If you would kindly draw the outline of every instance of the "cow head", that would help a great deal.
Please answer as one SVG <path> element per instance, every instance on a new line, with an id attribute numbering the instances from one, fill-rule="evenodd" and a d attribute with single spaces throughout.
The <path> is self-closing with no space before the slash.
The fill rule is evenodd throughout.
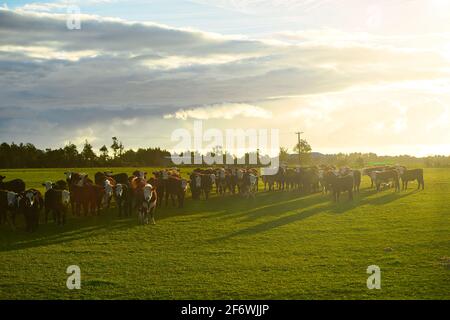
<path id="1" fill-rule="evenodd" d="M 64 176 L 65 175 L 67 180 L 70 180 L 72 177 L 72 172 L 64 172 Z"/>
<path id="2" fill-rule="evenodd" d="M 201 187 L 201 177 L 200 175 L 196 175 L 194 178 L 194 182 L 196 187 L 199 188 Z"/>
<path id="3" fill-rule="evenodd" d="M 113 187 L 110 181 L 107 178 L 104 183 L 104 191 L 105 191 L 104 196 L 104 200 L 105 204 L 112 196 L 113 194 Z"/>
<path id="4" fill-rule="evenodd" d="M 25 203 L 27 207 L 32 207 L 34 204 L 36 200 L 37 192 L 32 190 L 28 190 L 30 191 L 26 191 L 24 197 Z"/>
<path id="5" fill-rule="evenodd" d="M 188 186 L 188 181 L 184 179 L 182 179 L 181 182 L 181 186 L 183 191 L 185 192 Z"/>
<path id="6" fill-rule="evenodd" d="M 403 175 L 406 170 L 406 167 L 402 166 L 396 166 L 396 169 L 399 174 L 399 175 Z"/>
<path id="7" fill-rule="evenodd" d="M 69 204 L 70 200 L 70 192 L 66 190 L 63 190 L 61 193 L 61 199 L 62 203 L 66 206 Z"/>
<path id="8" fill-rule="evenodd" d="M 42 186 L 44 186 L 46 190 L 47 191 L 53 188 L 53 183 L 51 181 L 47 181 L 43 183 Z"/>
<path id="9" fill-rule="evenodd" d="M 250 173 L 249 176 L 250 183 L 252 186 L 256 185 L 257 180 L 257 176 L 252 173 Z"/>
<path id="10" fill-rule="evenodd" d="M 112 195 L 113 189 L 113 185 L 110 180 L 106 179 L 104 182 L 104 186 L 105 190 L 106 193 Z"/>
<path id="11" fill-rule="evenodd" d="M 116 184 L 115 189 L 115 196 L 119 198 L 122 197 L 123 191 L 123 185 L 121 184 Z"/>
<path id="12" fill-rule="evenodd" d="M 17 207 L 19 206 L 19 202 L 21 198 L 22 197 L 18 194 L 14 192 L 10 191 L 8 191 L 7 194 L 7 199 L 8 207 L 13 208 L 13 207 Z"/>
<path id="13" fill-rule="evenodd" d="M 81 187 L 84 186 L 87 180 L 88 176 L 86 173 L 80 173 L 79 176 L 78 181 L 75 182 L 76 185 Z"/>
<path id="14" fill-rule="evenodd" d="M 143 192 L 145 202 L 150 202 L 152 198 L 153 192 L 154 189 L 152 185 L 148 184 L 147 183 L 144 187 Z"/>

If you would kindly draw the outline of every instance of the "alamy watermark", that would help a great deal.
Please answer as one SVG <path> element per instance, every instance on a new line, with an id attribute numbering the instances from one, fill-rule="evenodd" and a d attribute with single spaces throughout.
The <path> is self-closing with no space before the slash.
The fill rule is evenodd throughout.
<path id="1" fill-rule="evenodd" d="M 266 166 L 265 171 L 266 175 L 276 174 L 280 165 L 278 152 L 280 148 L 278 129 L 256 129 L 250 128 L 242 129 L 228 129 L 222 130 L 215 128 L 211 128 L 204 130 L 202 121 L 194 121 L 193 129 L 189 130 L 184 128 L 180 128 L 173 131 L 171 135 L 171 141 L 177 143 L 172 152 L 171 157 L 172 162 L 177 165 L 188 164 L 196 164 L 200 165 L 205 164 L 211 165 L 215 164 L 224 165 L 231 165 L 235 164 L 235 158 L 230 152 L 235 151 L 245 155 L 236 159 L 237 164 L 261 165 Z M 211 150 L 203 154 L 199 154 L 203 150 Z M 190 151 L 194 151 L 193 157 Z"/>
<path id="2" fill-rule="evenodd" d="M 367 271 L 368 275 L 369 273 L 370 275 L 367 280 L 367 288 L 370 290 L 377 289 L 381 289 L 381 270 L 379 266 L 375 265 L 370 265 L 372 266 L 368 266 Z"/>
<path id="3" fill-rule="evenodd" d="M 72 30 L 80 30 L 81 28 L 81 11 L 80 7 L 75 5 L 72 5 L 67 7 L 67 16 L 66 23 L 67 29 Z"/>
<path id="4" fill-rule="evenodd" d="M 69 290 L 80 289 L 81 289 L 81 270 L 79 266 L 75 265 L 71 265 L 66 269 L 66 273 L 70 276 L 67 278 L 66 285 Z"/>

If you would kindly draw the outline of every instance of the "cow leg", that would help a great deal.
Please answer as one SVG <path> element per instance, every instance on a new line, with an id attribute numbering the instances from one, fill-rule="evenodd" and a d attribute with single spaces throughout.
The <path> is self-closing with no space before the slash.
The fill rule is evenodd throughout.
<path id="1" fill-rule="evenodd" d="M 16 225 L 16 210 L 13 210 L 12 213 L 12 222 L 14 229 Z"/>
<path id="2" fill-rule="evenodd" d="M 84 216 L 87 216 L 89 212 L 88 213 L 89 209 L 89 203 L 84 202 L 82 203 L 83 211 Z"/>
<path id="3" fill-rule="evenodd" d="M 122 199 L 120 198 L 116 198 L 116 204 L 118 211 L 118 216 L 121 217 L 122 217 Z"/>
<path id="4" fill-rule="evenodd" d="M 156 206 L 150 209 L 150 220 L 152 225 L 155 225 L 156 224 L 155 217 Z"/>
<path id="5" fill-rule="evenodd" d="M 169 194 L 167 191 L 165 194 L 165 206 L 168 207 L 169 198 Z"/>
<path id="6" fill-rule="evenodd" d="M 61 221 L 62 225 L 65 225 L 66 221 L 66 217 L 67 209 L 65 208 L 64 207 L 61 211 Z"/>
<path id="7" fill-rule="evenodd" d="M 131 217 L 132 215 L 132 204 L 131 199 L 127 199 L 126 202 L 126 204 L 128 212 L 128 216 Z"/>

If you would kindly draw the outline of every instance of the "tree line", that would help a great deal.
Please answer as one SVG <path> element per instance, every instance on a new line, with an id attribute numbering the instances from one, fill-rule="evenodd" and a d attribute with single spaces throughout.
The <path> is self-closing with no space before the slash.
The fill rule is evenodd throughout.
<path id="1" fill-rule="evenodd" d="M 116 137 L 112 137 L 112 143 L 109 147 L 104 145 L 95 152 L 93 146 L 86 140 L 80 151 L 74 143 L 69 143 L 61 148 L 40 150 L 30 143 L 11 144 L 5 143 L 0 144 L 0 168 L 66 168 L 89 167 L 161 167 L 173 165 L 170 152 L 158 147 L 152 148 L 126 149 L 121 141 Z M 294 154 L 290 154 L 287 148 L 280 148 L 279 157 L 280 163 L 292 166 L 300 164 L 304 166 L 320 164 L 335 165 L 339 167 L 346 166 L 361 168 L 369 166 L 391 164 L 398 164 L 410 167 L 450 168 L 450 156 L 436 156 L 421 158 L 407 155 L 399 156 L 379 156 L 375 153 L 323 154 L 313 152 L 311 147 L 306 140 L 301 140 L 301 142 L 293 148 Z M 241 159 L 248 164 L 251 153 L 247 153 Z M 199 152 L 190 152 L 192 160 Z M 237 157 L 233 156 L 235 163 L 239 163 Z M 226 155 L 232 156 L 224 151 L 224 164 Z"/>
<path id="2" fill-rule="evenodd" d="M 140 148 L 135 151 L 131 149 L 125 150 L 123 144 L 114 136 L 112 144 L 109 148 L 104 144 L 96 153 L 92 145 L 87 140 L 80 151 L 75 144 L 69 143 L 61 148 L 40 150 L 30 143 L 11 144 L 5 143 L 0 144 L 0 168 L 61 168 L 92 167 L 157 166 L 166 166 L 170 160 L 170 152 L 159 148 Z"/>

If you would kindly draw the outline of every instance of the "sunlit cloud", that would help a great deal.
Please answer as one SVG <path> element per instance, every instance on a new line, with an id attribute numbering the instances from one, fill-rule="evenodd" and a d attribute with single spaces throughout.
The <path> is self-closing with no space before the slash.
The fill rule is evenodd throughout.
<path id="1" fill-rule="evenodd" d="M 237 117 L 256 118 L 270 118 L 272 115 L 272 113 L 260 107 L 252 105 L 246 104 L 228 104 L 224 103 L 226 104 L 221 104 L 196 108 L 183 110 L 183 109 L 179 110 L 172 114 L 168 114 L 164 115 L 164 119 L 179 119 L 183 120 L 192 119 L 204 120 L 215 119 L 222 119 L 229 120 L 233 119 Z"/>

